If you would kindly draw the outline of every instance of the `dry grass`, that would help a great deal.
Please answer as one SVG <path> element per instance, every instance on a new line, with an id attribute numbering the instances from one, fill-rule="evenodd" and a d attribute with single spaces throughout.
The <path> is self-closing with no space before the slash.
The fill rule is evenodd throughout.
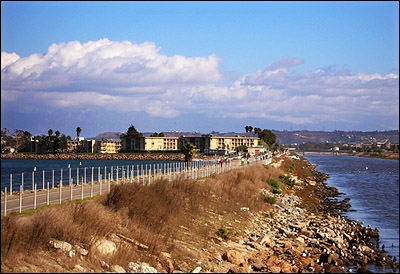
<path id="1" fill-rule="evenodd" d="M 251 216 L 239 209 L 246 206 L 252 212 L 267 211 L 272 207 L 265 201 L 260 191 L 261 188 L 271 189 L 267 182 L 267 178 L 277 178 L 284 173 L 280 168 L 267 168 L 259 164 L 224 173 L 201 180 L 190 180 L 179 178 L 173 182 L 161 180 L 150 185 L 128 184 L 113 186 L 110 193 L 97 199 L 80 202 L 69 202 L 59 206 L 44 208 L 28 214 L 15 214 L 1 218 L 1 247 L 2 263 L 11 265 L 16 256 L 35 256 L 38 250 L 48 251 L 48 242 L 52 239 L 64 241 L 89 249 L 96 239 L 118 233 L 148 246 L 149 250 L 142 250 L 125 243 L 118 246 L 118 252 L 109 259 L 110 264 L 118 264 L 125 267 L 129 261 L 141 260 L 150 262 L 162 252 L 169 252 L 176 258 L 190 260 L 189 250 L 182 247 L 182 243 L 192 244 L 199 248 L 207 248 L 209 237 L 215 237 L 219 228 L 231 228 L 234 221 L 239 226 L 245 227 Z M 90 253 L 87 264 L 93 267 L 99 263 L 95 253 Z M 240 228 L 236 228 L 237 234 Z"/>

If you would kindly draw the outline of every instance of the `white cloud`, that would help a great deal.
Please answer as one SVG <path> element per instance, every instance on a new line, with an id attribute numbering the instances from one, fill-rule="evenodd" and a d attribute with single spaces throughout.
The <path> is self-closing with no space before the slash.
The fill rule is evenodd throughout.
<path id="1" fill-rule="evenodd" d="M 16 62 L 20 57 L 18 54 L 14 53 L 1 52 L 1 70 L 7 66 L 11 64 Z"/>
<path id="2" fill-rule="evenodd" d="M 222 77 L 218 69 L 219 59 L 215 56 L 189 58 L 177 55 L 170 57 L 160 54 L 154 43 L 148 42 L 133 45 L 130 41 L 116 42 L 105 39 L 96 41 L 91 41 L 82 44 L 76 41 L 67 43 L 52 44 L 44 55 L 36 54 L 23 58 L 17 58 L 7 53 L 2 53 L 2 86 L 7 89 L 22 90 L 45 90 L 78 92 L 88 90 L 96 90 L 104 92 L 110 92 L 114 89 L 125 88 L 125 91 L 134 92 L 137 87 L 145 86 L 160 89 L 168 85 L 184 85 L 208 82 L 219 82 Z"/>
<path id="3" fill-rule="evenodd" d="M 305 62 L 298 58 L 289 58 L 275 62 L 264 69 L 238 77 L 232 84 L 222 84 L 222 75 L 219 71 L 218 66 L 220 59 L 214 55 L 190 58 L 179 55 L 170 57 L 159 53 L 160 49 L 152 42 L 135 44 L 128 41 L 118 42 L 104 39 L 85 43 L 75 42 L 52 44 L 44 55 L 36 54 L 23 58 L 14 53 L 1 53 L 2 70 L 1 74 L 2 84 L 1 99 L 8 104 L 14 104 L 22 112 L 39 111 L 45 109 L 60 109 L 83 112 L 98 110 L 129 113 L 143 110 L 152 117 L 179 118 L 185 115 L 199 114 L 198 117 L 247 118 L 258 118 L 296 124 L 314 124 L 339 121 L 344 123 L 353 124 L 357 121 L 368 125 L 372 120 L 376 120 L 375 124 L 398 124 L 399 106 L 399 79 L 397 74 L 380 75 L 336 69 L 332 66 L 302 73 L 294 73 L 290 71 L 293 67 L 301 65 Z"/>

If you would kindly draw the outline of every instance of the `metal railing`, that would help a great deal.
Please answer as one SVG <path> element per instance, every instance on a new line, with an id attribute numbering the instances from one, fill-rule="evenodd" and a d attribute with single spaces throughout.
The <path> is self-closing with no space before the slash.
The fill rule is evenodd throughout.
<path id="1" fill-rule="evenodd" d="M 5 214 L 13 212 L 21 212 L 30 209 L 35 209 L 39 206 L 47 206 L 51 204 L 60 204 L 65 201 L 70 200 L 83 199 L 109 192 L 112 184 L 129 183 L 150 184 L 156 180 L 164 179 L 170 181 L 176 180 L 179 176 L 185 179 L 199 179 L 249 165 L 258 162 L 265 164 L 271 163 L 271 158 L 260 160 L 253 159 L 243 162 L 229 159 L 221 163 L 215 160 L 195 161 L 189 163 L 181 162 L 169 163 L 149 164 L 103 167 L 85 167 L 73 169 L 68 167 L 66 174 L 64 169 L 38 172 L 33 170 L 31 180 L 26 180 L 26 176 L 22 172 L 19 177 L 14 174 L 9 174 L 9 187 L 4 187 L 1 197 L 1 214 Z M 36 181 L 39 172 L 42 176 Z"/>

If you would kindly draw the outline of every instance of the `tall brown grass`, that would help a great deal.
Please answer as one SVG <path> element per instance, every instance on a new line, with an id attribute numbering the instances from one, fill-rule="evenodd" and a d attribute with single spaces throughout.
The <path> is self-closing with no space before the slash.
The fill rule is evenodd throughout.
<path id="1" fill-rule="evenodd" d="M 1 218 L 1 252 L 2 258 L 10 262 L 15 254 L 34 255 L 38 249 L 46 250 L 51 239 L 61 240 L 90 249 L 96 239 L 118 233 L 135 240 L 148 246 L 149 250 L 142 250 L 125 243 L 120 245 L 117 254 L 108 259 L 123 266 L 130 261 L 141 258 L 146 258 L 150 260 L 163 251 L 173 252 L 176 247 L 175 239 L 190 240 L 182 235 L 182 227 L 190 234 L 191 240 L 199 243 L 216 234 L 217 229 L 224 226 L 239 216 L 243 216 L 243 221 L 250 217 L 248 213 L 239 210 L 243 207 L 248 207 L 250 211 L 268 210 L 271 205 L 265 201 L 259 189 L 264 188 L 271 189 L 267 182 L 267 178 L 276 178 L 283 172 L 279 169 L 273 168 L 266 169 L 263 165 L 253 165 L 200 180 L 192 180 L 181 177 L 172 182 L 160 180 L 148 185 L 126 183 L 113 186 L 110 192 L 97 199 L 78 202 L 69 202 L 61 205 L 41 209 L 29 214 L 14 214 Z M 94 265 L 96 259 L 93 254 L 88 257 Z"/>

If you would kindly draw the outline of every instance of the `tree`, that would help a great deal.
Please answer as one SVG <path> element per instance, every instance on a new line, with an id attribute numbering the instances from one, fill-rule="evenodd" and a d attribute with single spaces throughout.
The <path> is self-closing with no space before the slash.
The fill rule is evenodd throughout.
<path id="1" fill-rule="evenodd" d="M 76 131 L 78 140 L 79 140 L 79 137 L 82 130 L 80 127 L 77 127 Z"/>
<path id="2" fill-rule="evenodd" d="M 49 137 L 52 136 L 53 132 L 53 130 L 51 129 L 48 130 L 48 135 Z"/>
<path id="3" fill-rule="evenodd" d="M 143 137 L 143 134 L 138 132 L 133 125 L 129 125 L 131 126 L 129 127 L 126 134 L 121 134 L 120 137 L 121 139 L 125 137 Z"/>
<path id="4" fill-rule="evenodd" d="M 165 135 L 162 131 L 160 134 L 159 132 L 159 137 L 165 137 Z"/>
<path id="5" fill-rule="evenodd" d="M 69 140 L 71 138 L 69 135 L 67 138 L 64 133 L 63 135 L 62 133 L 60 140 L 60 147 L 61 151 L 65 152 L 66 150 L 67 152 L 68 146 L 68 138 L 69 136 Z"/>
<path id="6" fill-rule="evenodd" d="M 242 152 L 246 152 L 248 151 L 248 147 L 245 145 L 241 145 L 237 147 L 235 148 L 237 149 L 235 149 L 237 153 Z"/>
<path id="7" fill-rule="evenodd" d="M 250 133 L 250 137 L 253 130 L 253 127 L 251 126 L 248 127 Z"/>
<path id="8" fill-rule="evenodd" d="M 271 148 L 272 146 L 276 141 L 276 136 L 271 130 L 263 129 L 259 134 L 259 138 L 263 141 Z"/>
<path id="9" fill-rule="evenodd" d="M 192 160 L 192 159 L 196 153 L 196 146 L 191 143 L 186 143 L 182 148 L 182 150 L 185 156 L 185 162 L 191 162 Z"/>
<path id="10" fill-rule="evenodd" d="M 60 134 L 60 131 L 58 130 L 55 131 L 56 138 L 59 138 Z"/>
<path id="11" fill-rule="evenodd" d="M 254 133 L 258 136 L 261 131 L 261 128 L 255 127 L 254 129 Z"/>
<path id="12" fill-rule="evenodd" d="M 249 126 L 245 126 L 245 130 L 247 134 L 249 131 Z"/>

